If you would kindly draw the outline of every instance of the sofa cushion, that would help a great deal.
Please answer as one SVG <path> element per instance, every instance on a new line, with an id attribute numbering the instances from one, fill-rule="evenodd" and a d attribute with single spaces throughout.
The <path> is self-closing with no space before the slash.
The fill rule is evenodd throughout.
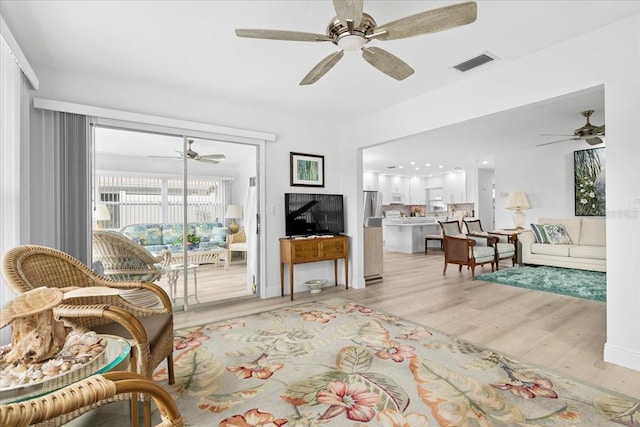
<path id="1" fill-rule="evenodd" d="M 599 218 L 582 218 L 582 225 L 579 243 L 581 245 L 602 246 L 606 246 L 606 220 Z"/>
<path id="2" fill-rule="evenodd" d="M 535 237 L 536 243 L 542 243 L 540 244 L 548 243 L 548 238 L 545 230 L 542 224 L 531 224 L 531 228 L 533 232 Z"/>
<path id="3" fill-rule="evenodd" d="M 534 243 L 531 246 L 531 253 L 534 254 L 547 255 L 568 257 L 569 253 L 570 245 L 554 245 Z"/>
<path id="4" fill-rule="evenodd" d="M 580 236 L 582 220 L 581 218 L 539 218 L 538 224 L 558 224 L 563 225 L 571 241 L 571 242 L 578 243 L 580 240 Z"/>
<path id="5" fill-rule="evenodd" d="M 606 247 L 598 245 L 571 245 L 569 252 L 571 257 L 579 258 L 598 259 L 606 259 Z"/>
<path id="6" fill-rule="evenodd" d="M 176 242 L 183 237 L 183 225 L 176 223 L 166 223 L 162 225 L 162 240 L 165 245 L 174 245 L 178 247 L 183 245 L 176 243 Z"/>
<path id="7" fill-rule="evenodd" d="M 571 244 L 572 242 L 566 230 L 563 225 L 557 224 L 544 224 L 543 227 L 545 231 L 548 238 L 549 243 L 553 245 L 562 245 Z"/>
<path id="8" fill-rule="evenodd" d="M 122 229 L 122 233 L 135 242 L 143 246 L 159 245 L 163 245 L 161 227 L 159 224 L 149 223 L 137 224 L 127 226 Z"/>

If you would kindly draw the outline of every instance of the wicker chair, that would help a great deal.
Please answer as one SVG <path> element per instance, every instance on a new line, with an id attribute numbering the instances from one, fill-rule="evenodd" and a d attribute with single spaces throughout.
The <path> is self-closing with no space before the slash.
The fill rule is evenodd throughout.
<path id="1" fill-rule="evenodd" d="M 131 361 L 132 369 L 145 376 L 151 378 L 153 370 L 165 359 L 167 360 L 169 383 L 174 384 L 173 357 L 173 314 L 170 299 L 164 290 L 152 283 L 137 281 L 116 281 L 105 278 L 92 271 L 78 260 L 61 251 L 43 246 L 25 245 L 11 249 L 4 254 L 2 265 L 2 272 L 6 283 L 14 293 L 19 294 L 43 286 L 68 290 L 80 287 L 105 286 L 125 291 L 142 289 L 154 293 L 160 308 L 147 308 L 136 305 L 118 295 L 114 295 L 71 298 L 66 300 L 54 309 L 54 314 L 80 329 L 121 336 L 132 341 L 132 352 Z M 148 399 L 144 406 L 145 420 L 150 419 L 150 407 Z"/>
<path id="2" fill-rule="evenodd" d="M 41 423 L 55 418 L 55 422 L 64 422 L 66 414 L 72 418 L 109 401 L 117 395 L 132 393 L 144 393 L 153 399 L 160 412 L 161 422 L 157 426 L 165 426 L 182 427 L 184 423 L 175 402 L 168 392 L 157 384 L 141 375 L 129 372 L 115 372 L 92 376 L 61 389 L 36 398 L 16 403 L 0 405 L 0 425 L 20 427 Z"/>
<path id="3" fill-rule="evenodd" d="M 143 247 L 137 244 L 122 234 L 117 232 L 95 230 L 93 234 L 93 253 L 95 261 L 100 261 L 104 270 L 102 274 L 110 279 L 127 281 L 138 280 L 149 282 L 155 282 L 163 275 L 164 269 L 171 263 L 171 254 L 167 249 L 157 256 L 153 255 Z"/>
<path id="4" fill-rule="evenodd" d="M 494 244 L 496 261 L 496 270 L 499 270 L 499 261 L 503 259 L 511 259 L 512 263 L 512 267 L 516 265 L 516 245 L 510 240 L 510 236 L 498 235 L 485 232 L 482 227 L 480 220 L 463 220 L 468 233 L 473 234 L 484 234 L 495 237 L 499 240 Z"/>

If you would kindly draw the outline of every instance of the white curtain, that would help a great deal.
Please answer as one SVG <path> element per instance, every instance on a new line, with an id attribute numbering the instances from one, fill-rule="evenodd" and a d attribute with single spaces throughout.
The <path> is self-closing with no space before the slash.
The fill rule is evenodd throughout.
<path id="1" fill-rule="evenodd" d="M 255 185 L 251 185 L 249 188 L 245 199 L 243 216 L 244 218 L 244 225 L 247 242 L 247 251 L 246 255 L 247 259 L 247 271 L 248 279 L 247 283 L 251 285 L 253 292 L 257 289 L 256 279 L 258 272 L 257 266 L 258 264 L 258 229 L 257 216 L 258 212 L 257 207 L 257 190 Z"/>
<path id="2" fill-rule="evenodd" d="M 31 95 L 31 87 L 18 62 L 5 40 L 0 33 L 0 95 L 0 153 L 0 256 L 4 255 L 6 251 L 27 241 L 29 235 L 27 226 L 29 214 L 28 204 L 25 204 L 25 194 L 28 194 L 28 171 L 21 169 L 21 157 L 25 158 L 29 152 L 21 148 L 28 147 L 29 135 L 29 114 Z M 0 277 L 0 305 L 4 307 L 14 296 Z M 3 328 L 0 332 L 0 344 L 8 341 L 9 328 Z"/>
<path id="3" fill-rule="evenodd" d="M 65 252 L 90 266 L 91 231 L 92 227 L 91 214 L 91 175 L 90 134 L 89 119 L 83 115 L 36 109 L 33 116 L 33 129 L 31 141 L 31 151 L 38 154 L 30 157 L 31 179 L 30 194 L 32 214 L 31 221 L 31 243 L 52 247 Z"/>

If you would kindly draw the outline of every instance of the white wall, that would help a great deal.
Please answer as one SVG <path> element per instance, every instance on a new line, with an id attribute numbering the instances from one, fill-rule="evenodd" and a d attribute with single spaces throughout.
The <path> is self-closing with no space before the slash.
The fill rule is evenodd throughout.
<path id="1" fill-rule="evenodd" d="M 640 169 L 637 165 L 640 154 L 640 146 L 637 142 L 637 119 L 640 114 L 640 15 L 635 15 L 620 22 L 554 46 L 519 60 L 470 75 L 469 79 L 412 99 L 359 119 L 341 128 L 340 138 L 343 144 L 343 157 L 351 161 L 360 160 L 362 148 L 416 134 L 459 122 L 549 99 L 604 84 L 607 134 L 606 173 L 607 189 L 607 341 L 604 351 L 604 360 L 640 370 L 640 288 L 637 284 L 636 264 L 640 256 L 640 248 L 630 236 L 640 236 L 639 214 L 629 211 L 635 199 L 640 199 Z M 556 212 L 567 212 L 572 201 L 572 190 L 568 190 L 565 175 L 544 195 L 533 194 L 532 204 L 538 204 L 557 193 L 560 206 Z M 356 198 L 361 185 L 361 171 L 344 164 L 342 177 L 352 183 L 345 193 Z M 513 177 L 507 177 L 499 171 L 499 164 L 496 168 L 496 187 L 499 192 L 511 187 Z M 565 157 L 558 166 L 570 164 Z M 531 210 L 527 214 L 537 217 L 538 212 Z M 355 214 L 350 220 L 356 225 L 358 219 Z M 523 155 L 521 164 L 531 163 Z M 497 201 L 497 213 L 504 201 Z M 518 177 L 526 174 L 519 169 Z M 506 220 L 501 216 L 497 225 Z"/>
<path id="2" fill-rule="evenodd" d="M 260 110 L 251 107 L 222 102 L 203 94 L 168 91 L 166 87 L 134 86 L 123 86 L 111 81 L 96 80 L 88 76 L 65 74 L 46 68 L 39 68 L 38 73 L 41 82 L 37 97 L 145 114 L 276 134 L 276 141 L 266 143 L 265 158 L 261 160 L 266 166 L 266 182 L 260 184 L 266 187 L 265 205 L 274 207 L 274 215 L 262 214 L 262 237 L 266 243 L 266 263 L 263 267 L 266 271 L 266 283 L 262 284 L 261 297 L 280 296 L 279 255 L 279 238 L 284 237 L 284 192 L 307 192 L 342 193 L 342 182 L 340 175 L 331 171 L 341 169 L 341 159 L 338 148 L 338 139 L 332 123 L 295 119 L 271 110 Z M 289 151 L 304 152 L 325 155 L 325 187 L 312 190 L 289 186 Z M 333 263 L 327 262 L 297 266 L 295 276 L 296 290 L 305 291 L 304 280 L 333 277 Z M 355 199 L 345 198 L 345 205 L 348 211 Z M 238 202 L 242 204 L 245 195 L 240 195 Z M 33 215 L 47 210 L 37 210 Z M 342 270 L 339 277 L 344 277 Z"/>

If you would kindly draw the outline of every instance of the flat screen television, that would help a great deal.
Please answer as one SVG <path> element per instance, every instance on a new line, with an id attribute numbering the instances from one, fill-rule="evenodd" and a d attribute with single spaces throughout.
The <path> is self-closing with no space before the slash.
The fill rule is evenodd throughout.
<path id="1" fill-rule="evenodd" d="M 344 218 L 343 195 L 329 194 L 285 193 L 285 227 L 287 236 L 300 236 L 336 234 L 340 234 L 344 232 Z"/>

